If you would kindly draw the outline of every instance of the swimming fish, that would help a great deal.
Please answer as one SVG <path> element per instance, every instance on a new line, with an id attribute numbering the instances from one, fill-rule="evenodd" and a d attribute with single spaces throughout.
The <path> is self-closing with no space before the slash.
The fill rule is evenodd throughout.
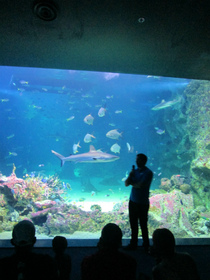
<path id="1" fill-rule="evenodd" d="M 0 99 L 1 102 L 8 102 L 10 100 L 8 99 Z"/>
<path id="2" fill-rule="evenodd" d="M 106 98 L 108 99 L 112 99 L 114 96 L 113 95 L 111 96 L 107 95 Z"/>
<path id="3" fill-rule="evenodd" d="M 7 139 L 10 139 L 14 137 L 15 135 L 16 134 L 12 134 L 8 136 L 7 135 Z"/>
<path id="4" fill-rule="evenodd" d="M 93 125 L 93 121 L 94 119 L 91 115 L 90 113 L 89 115 L 88 115 L 84 118 L 84 122 L 89 125 Z"/>
<path id="5" fill-rule="evenodd" d="M 20 84 L 25 85 L 29 84 L 29 82 L 24 80 L 20 80 L 20 82 L 19 80 Z"/>
<path id="6" fill-rule="evenodd" d="M 181 98 L 177 98 L 179 99 L 175 99 L 170 101 L 165 102 L 167 101 L 163 100 L 162 99 L 161 103 L 158 104 L 151 109 L 154 110 L 159 110 L 167 108 L 172 106 L 176 104 L 181 101 Z"/>
<path id="7" fill-rule="evenodd" d="M 105 116 L 106 109 L 102 107 L 101 107 L 98 112 L 98 116 L 101 117 Z"/>
<path id="8" fill-rule="evenodd" d="M 148 75 L 147 78 L 149 78 L 160 79 L 160 76 L 156 76 Z"/>
<path id="9" fill-rule="evenodd" d="M 126 145 L 128 150 L 128 153 L 133 153 L 134 151 L 134 146 L 130 146 L 130 145 L 127 141 Z"/>
<path id="10" fill-rule="evenodd" d="M 89 163 L 100 163 L 111 162 L 119 159 L 119 157 L 111 154 L 105 153 L 99 150 L 97 150 L 93 147 L 95 146 L 90 145 L 90 149 L 89 152 L 75 155 L 71 155 L 67 157 L 65 157 L 62 155 L 52 150 L 50 151 L 54 154 L 61 160 L 61 166 L 63 166 L 66 161 L 78 162 Z"/>
<path id="11" fill-rule="evenodd" d="M 9 152 L 9 155 L 12 156 L 17 156 L 17 153 L 15 152 Z"/>
<path id="12" fill-rule="evenodd" d="M 78 151 L 78 147 L 81 148 L 80 144 L 79 146 L 80 140 L 78 143 L 73 145 L 73 152 L 75 155 Z"/>
<path id="13" fill-rule="evenodd" d="M 110 80 L 114 78 L 118 78 L 119 77 L 119 73 L 115 73 L 107 72 L 109 73 L 104 73 L 104 77 L 106 80 Z"/>
<path id="14" fill-rule="evenodd" d="M 122 110 L 117 110 L 116 109 L 115 114 L 119 114 L 122 113 Z"/>
<path id="15" fill-rule="evenodd" d="M 109 123 L 109 125 L 113 127 L 117 125 L 114 123 Z"/>
<path id="16" fill-rule="evenodd" d="M 106 133 L 106 137 L 113 139 L 119 139 L 119 137 L 122 137 L 122 132 L 120 133 L 116 130 L 118 129 L 113 129 L 115 130 L 110 130 L 110 131 Z"/>
<path id="17" fill-rule="evenodd" d="M 157 127 L 155 127 L 156 131 L 157 134 L 161 135 L 165 133 L 165 130 L 163 130 Z"/>
<path id="18" fill-rule="evenodd" d="M 76 116 L 72 116 L 68 118 L 67 117 L 67 121 L 70 121 L 74 119 L 75 117 Z"/>
<path id="19" fill-rule="evenodd" d="M 131 148 L 130 144 L 127 142 L 126 144 L 128 151 L 129 153 L 131 149 Z"/>
<path id="20" fill-rule="evenodd" d="M 84 138 L 84 142 L 87 143 L 91 142 L 93 137 L 94 139 L 95 137 L 94 136 L 88 133 L 87 133 Z"/>
<path id="21" fill-rule="evenodd" d="M 75 168 L 73 171 L 73 172 L 75 176 L 76 177 L 80 177 L 81 175 L 81 170 L 79 168 Z"/>
<path id="22" fill-rule="evenodd" d="M 116 143 L 117 144 L 113 144 L 110 149 L 112 152 L 116 153 L 120 153 L 120 151 L 121 147 Z"/>
<path id="23" fill-rule="evenodd" d="M 63 189 L 67 189 L 72 190 L 71 187 L 72 186 L 68 183 L 62 182 Z"/>

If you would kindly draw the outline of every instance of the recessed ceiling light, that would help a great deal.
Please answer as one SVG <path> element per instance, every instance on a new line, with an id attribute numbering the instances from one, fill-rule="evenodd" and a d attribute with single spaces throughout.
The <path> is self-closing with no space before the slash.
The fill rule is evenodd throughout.
<path id="1" fill-rule="evenodd" d="M 138 19 L 139 24 L 140 23 L 144 23 L 145 22 L 145 18 L 141 17 Z"/>
<path id="2" fill-rule="evenodd" d="M 57 9 L 53 2 L 47 2 L 43 1 L 45 2 L 40 2 L 35 4 L 33 10 L 36 16 L 45 21 L 52 21 L 56 19 L 57 15 Z"/>

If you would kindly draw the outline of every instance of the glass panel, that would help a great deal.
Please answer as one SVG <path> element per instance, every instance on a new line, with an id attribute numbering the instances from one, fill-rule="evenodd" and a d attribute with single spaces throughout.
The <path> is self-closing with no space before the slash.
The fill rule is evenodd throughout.
<path id="1" fill-rule="evenodd" d="M 115 222 L 121 227 L 125 238 L 130 238 L 130 230 L 127 208 L 131 186 L 125 187 L 124 182 L 134 164 L 137 153 L 145 153 L 148 157 L 147 166 L 155 173 L 150 192 L 149 228 L 150 236 L 156 227 L 166 227 L 172 230 L 176 237 L 209 237 L 210 223 L 209 183 L 210 171 L 210 136 L 209 132 L 210 118 L 210 81 L 204 81 L 152 76 L 68 70 L 9 67 L 0 67 L 0 187 L 0 239 L 11 238 L 11 231 L 15 223 L 23 219 L 30 219 L 35 223 L 38 238 L 48 238 L 57 235 L 63 235 L 69 238 L 98 238 L 102 227 L 109 222 Z"/>

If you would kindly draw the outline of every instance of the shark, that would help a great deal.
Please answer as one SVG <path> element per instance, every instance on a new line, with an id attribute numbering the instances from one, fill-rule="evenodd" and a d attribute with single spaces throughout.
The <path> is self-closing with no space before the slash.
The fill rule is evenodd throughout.
<path id="1" fill-rule="evenodd" d="M 58 157 L 61 161 L 61 167 L 63 166 L 66 161 L 74 162 L 76 163 L 80 162 L 85 163 L 99 163 L 112 162 L 119 159 L 119 157 L 114 155 L 103 152 L 100 150 L 96 150 L 94 146 L 90 144 L 90 148 L 89 152 L 80 154 L 72 155 L 65 157 L 62 155 L 52 150 L 51 151 L 52 153 Z"/>
<path id="2" fill-rule="evenodd" d="M 179 99 L 176 99 L 169 101 L 162 100 L 161 103 L 158 104 L 151 109 L 153 110 L 159 110 L 164 109 L 168 107 L 170 107 L 180 102 L 181 100 L 181 98 L 177 98 Z"/>

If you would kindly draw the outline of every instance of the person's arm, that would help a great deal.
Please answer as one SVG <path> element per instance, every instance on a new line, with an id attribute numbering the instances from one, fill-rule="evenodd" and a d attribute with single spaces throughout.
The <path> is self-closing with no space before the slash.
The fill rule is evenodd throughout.
<path id="1" fill-rule="evenodd" d="M 148 171 L 144 172 L 141 174 L 140 175 L 138 179 L 139 180 L 135 182 L 134 180 L 133 184 L 133 187 L 136 188 L 142 188 L 146 186 L 150 185 L 153 177 L 153 173 L 151 171 L 147 170 Z"/>
<path id="2" fill-rule="evenodd" d="M 126 187 L 133 184 L 133 179 L 135 175 L 135 165 L 133 165 L 132 168 L 131 172 L 130 172 L 128 177 L 125 181 L 125 185 Z"/>
<path id="3" fill-rule="evenodd" d="M 129 176 L 125 181 L 125 185 L 126 187 L 130 185 L 131 185 L 132 181 L 130 177 L 130 174 Z"/>

